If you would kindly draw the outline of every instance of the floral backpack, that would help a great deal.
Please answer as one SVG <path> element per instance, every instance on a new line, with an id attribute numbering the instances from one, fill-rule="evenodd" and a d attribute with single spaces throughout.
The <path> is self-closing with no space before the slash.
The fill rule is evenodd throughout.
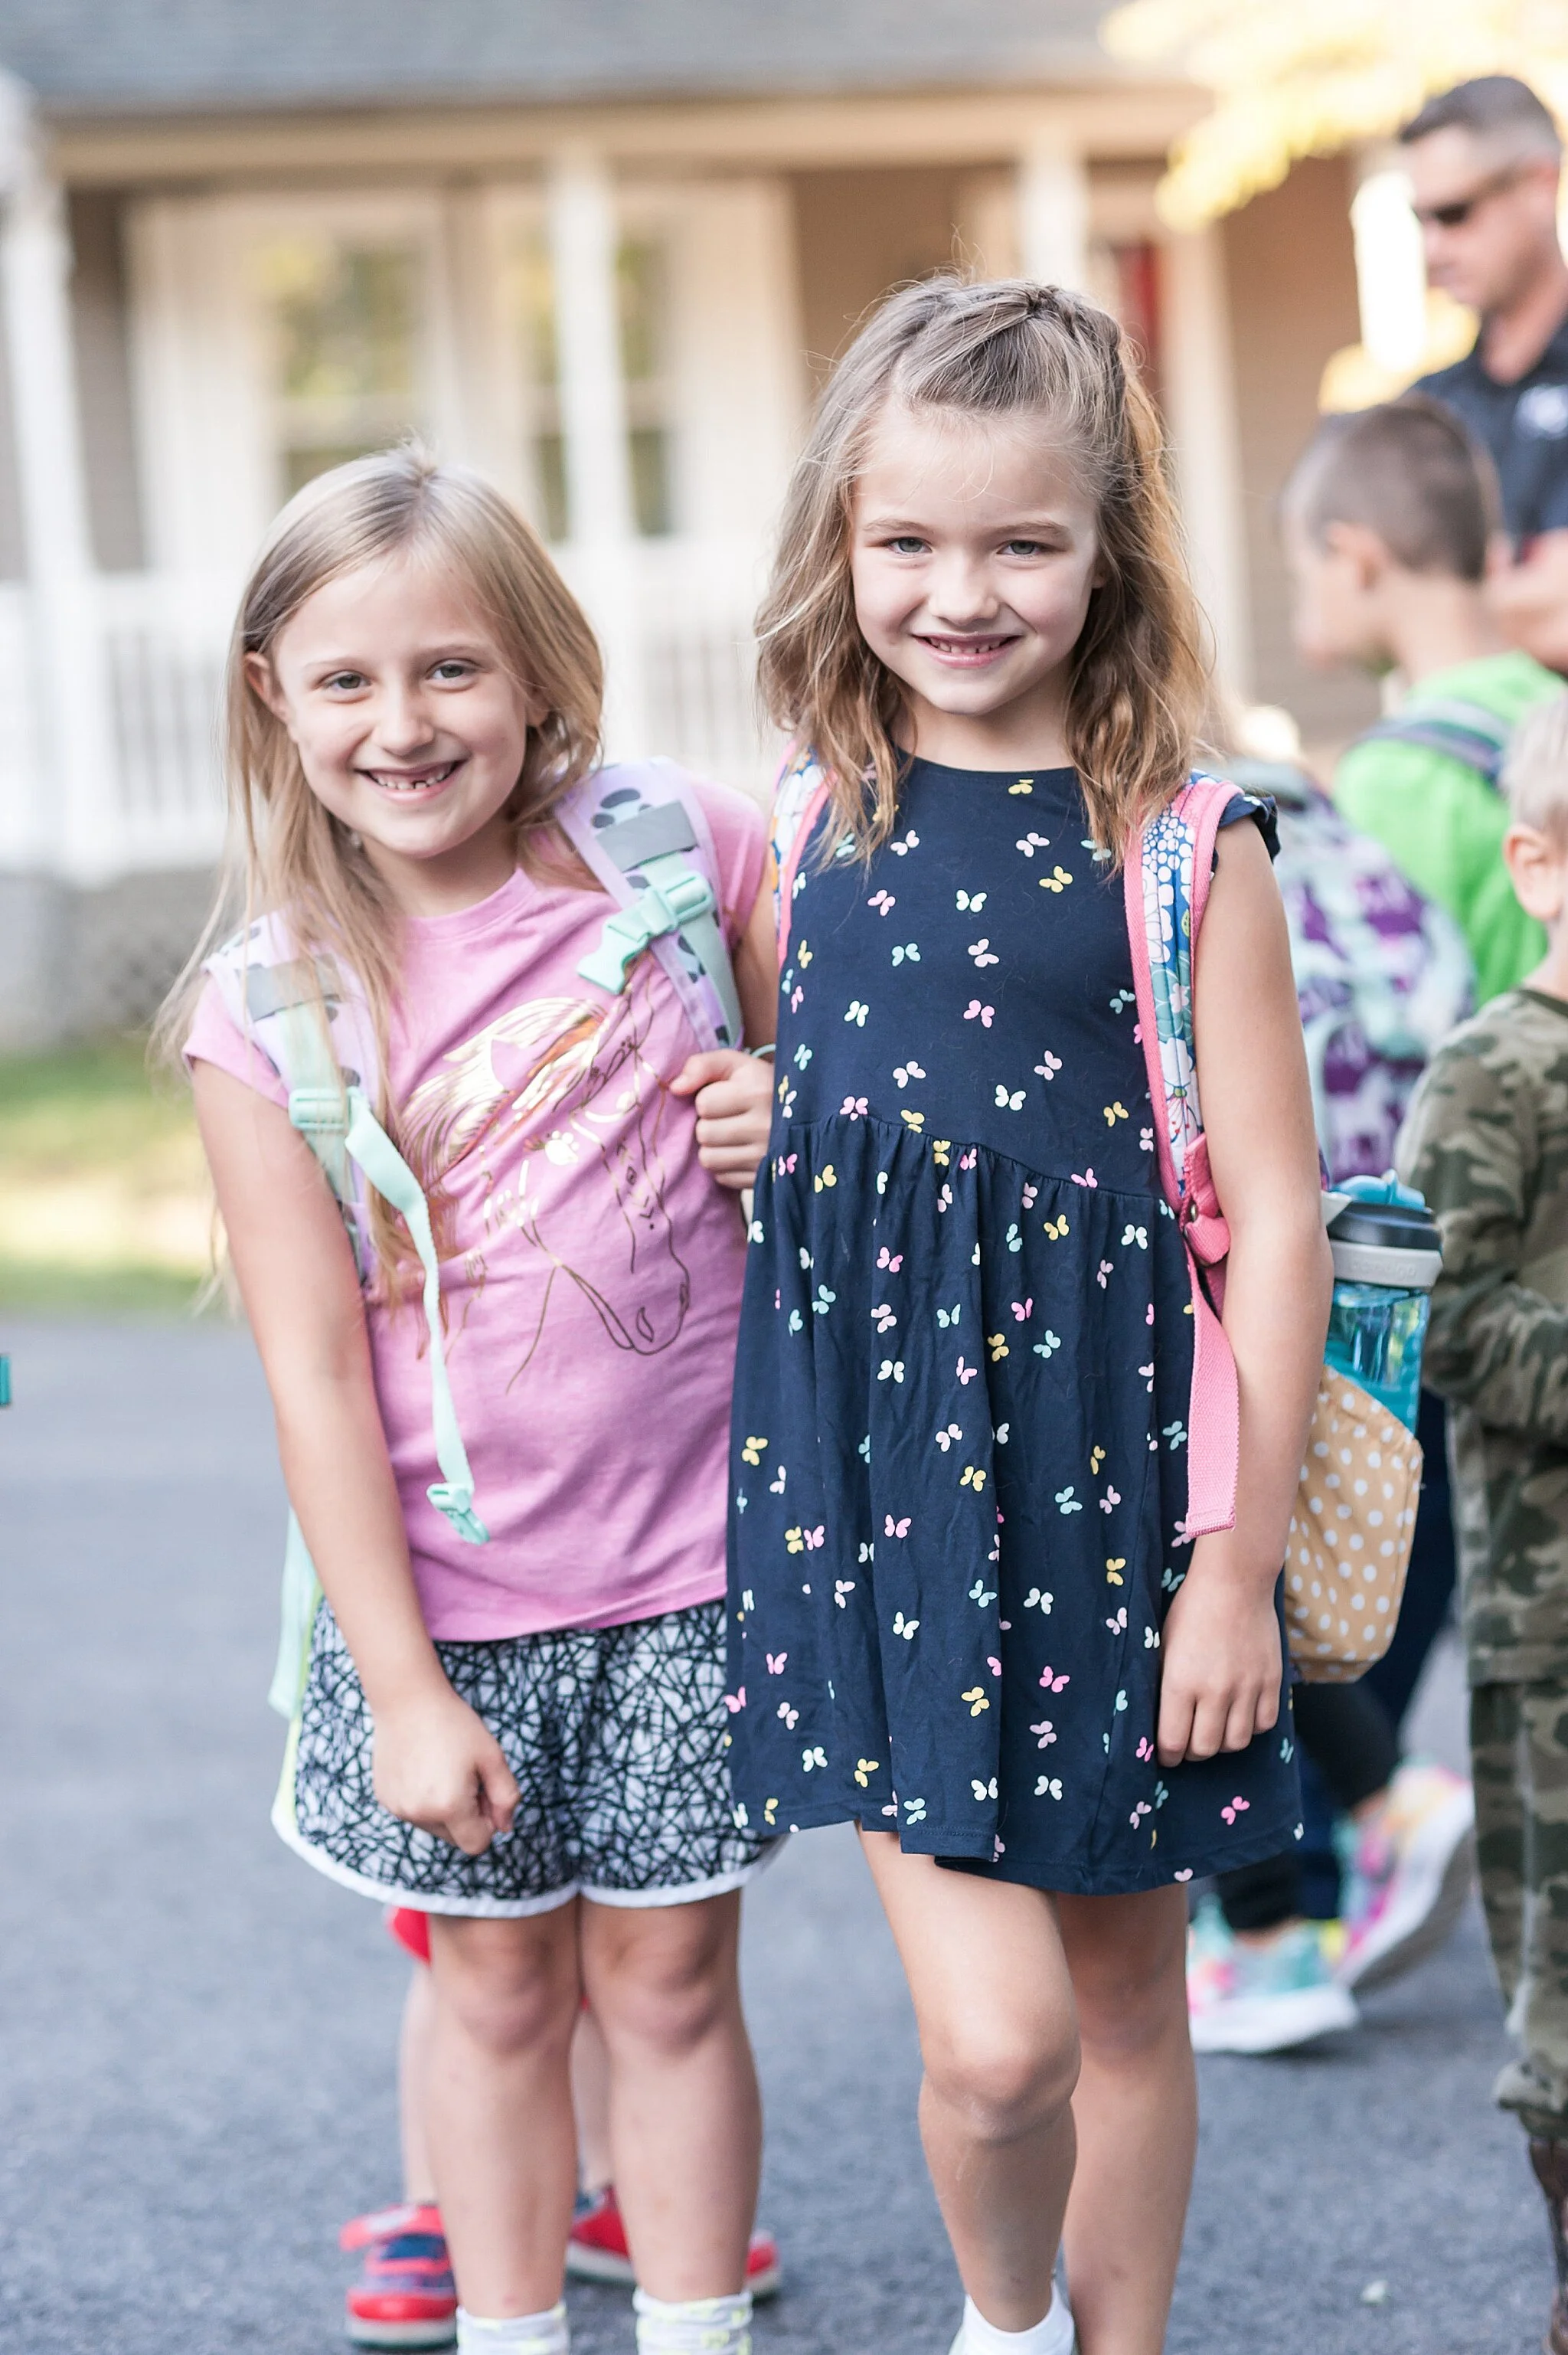
<path id="1" fill-rule="evenodd" d="M 1125 902 L 1143 1050 L 1150 1086 L 1161 1188 L 1188 1249 L 1195 1352 L 1188 1428 L 1188 1508 L 1182 1533 L 1190 1538 L 1234 1528 L 1239 1451 L 1239 1400 L 1235 1363 L 1220 1318 L 1230 1235 L 1212 1179 L 1198 1094 L 1192 1022 L 1192 974 L 1222 818 L 1239 789 L 1223 779 L 1200 773 L 1145 826 L 1123 868 Z M 1423 1454 L 1413 1434 L 1364 1390 L 1325 1365 L 1288 1539 L 1284 1602 L 1293 1659 L 1306 1681 L 1351 1681 L 1383 1656 L 1393 1636 L 1413 1539 Z M 800 862 L 829 797 L 829 781 L 808 754 L 787 761 L 775 791 L 773 853 L 780 969 L 788 963 L 792 900 L 801 887 Z"/>
<path id="2" fill-rule="evenodd" d="M 1238 788 L 1201 773 L 1145 826 L 1125 867 L 1125 893 L 1141 1036 L 1149 1074 L 1162 1188 L 1189 1249 L 1195 1327 L 1186 1533 L 1194 1536 L 1234 1526 L 1240 1406 L 1234 1358 L 1219 1318 L 1230 1233 L 1213 1188 L 1199 1103 L 1192 1029 L 1192 975 L 1221 820 Z M 1393 1638 L 1411 1554 L 1423 1455 L 1414 1434 L 1361 1386 L 1324 1364 L 1287 1540 L 1284 1597 L 1291 1655 L 1305 1681 L 1352 1681 L 1383 1657 Z M 1325 1194 L 1325 1216 L 1342 1206 L 1342 1199 Z"/>

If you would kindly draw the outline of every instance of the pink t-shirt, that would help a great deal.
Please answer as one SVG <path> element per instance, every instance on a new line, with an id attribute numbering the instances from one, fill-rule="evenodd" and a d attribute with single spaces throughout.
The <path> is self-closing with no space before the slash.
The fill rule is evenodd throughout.
<path id="1" fill-rule="evenodd" d="M 651 953 L 639 958 L 620 997 L 583 979 L 576 967 L 598 944 L 612 903 L 598 890 L 545 887 L 520 871 L 479 906 L 408 924 L 398 1013 L 388 1043 L 388 1079 L 404 1151 L 436 1209 L 452 1391 L 490 1543 L 466 1544 L 427 1500 L 435 1465 L 425 1321 L 413 1283 L 398 1312 L 367 1302 L 375 1379 L 426 1622 L 434 1637 L 482 1640 L 563 1626 L 620 1625 L 713 1599 L 724 1591 L 727 1423 L 746 1241 L 737 1194 L 719 1188 L 698 1162 L 693 1103 L 666 1090 L 698 1043 L 673 988 Z M 741 795 L 705 783 L 699 788 L 718 858 L 726 938 L 739 938 L 762 880 L 766 840 L 761 815 Z M 273 1065 L 236 1026 L 209 979 L 185 1049 L 187 1059 L 211 1060 L 281 1105 L 288 1094 Z"/>

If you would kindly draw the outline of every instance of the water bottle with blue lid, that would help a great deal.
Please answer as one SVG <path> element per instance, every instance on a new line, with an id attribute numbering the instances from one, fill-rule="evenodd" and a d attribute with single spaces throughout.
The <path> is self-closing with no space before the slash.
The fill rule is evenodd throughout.
<path id="1" fill-rule="evenodd" d="M 1333 1256 L 1335 1280 L 1325 1354 L 1327 1364 L 1363 1388 L 1413 1433 L 1417 1423 L 1423 1349 L 1430 1314 L 1430 1295 L 1442 1265 L 1437 1226 L 1421 1194 L 1401 1184 L 1392 1172 L 1382 1178 L 1360 1177 L 1345 1180 L 1323 1197 L 1323 1213 Z"/>

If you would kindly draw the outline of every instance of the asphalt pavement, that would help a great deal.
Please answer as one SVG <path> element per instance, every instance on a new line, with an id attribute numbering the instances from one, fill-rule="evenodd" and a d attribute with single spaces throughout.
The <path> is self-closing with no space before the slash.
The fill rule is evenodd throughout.
<path id="1" fill-rule="evenodd" d="M 224 1328 L 58 1325 L 9 1329 L 17 1403 L 0 1422 L 0 2347 L 6 2355 L 323 2355 L 341 2344 L 340 2219 L 397 2196 L 391 2055 L 405 1971 L 372 1906 L 320 1878 L 282 1849 L 267 1821 L 282 1729 L 266 1709 L 282 1513 L 266 1396 L 246 1337 Z M 1292 2058 L 1204 2062 L 1199 2180 L 1168 2349 L 1178 2355 L 1534 2355 L 1549 2287 L 1543 2221 L 1517 2128 L 1489 2100 L 1505 2041 L 1475 1914 L 1439 1957 L 1368 2005 L 1361 2028 Z M 757 2355 L 946 2355 L 959 2299 L 915 2137 L 917 2055 L 898 1969 L 851 1837 L 832 1831 L 800 1838 L 750 1898 L 745 1963 L 769 2121 L 764 2214 L 784 2243 L 787 2293 L 758 2320 Z M 627 2298 L 594 2288 L 571 2294 L 577 2355 L 630 2355 Z M 1426 1698 L 1422 1732 L 1441 1750 L 1457 1744 L 1457 1687 L 1446 1663 Z"/>

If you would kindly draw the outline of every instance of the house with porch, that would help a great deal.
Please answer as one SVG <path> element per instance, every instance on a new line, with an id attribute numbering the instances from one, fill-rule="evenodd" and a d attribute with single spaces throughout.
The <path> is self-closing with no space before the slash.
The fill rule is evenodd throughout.
<path id="1" fill-rule="evenodd" d="M 250 552 L 279 503 L 319 469 L 413 432 L 496 479 L 538 524 L 594 618 L 609 655 L 610 751 L 662 750 L 723 779 L 761 786 L 771 754 L 752 705 L 750 623 L 780 493 L 816 384 L 863 312 L 889 287 L 942 268 L 1033 274 L 1090 290 L 1128 321 L 1165 415 L 1193 560 L 1228 682 L 1245 698 L 1289 705 L 1311 741 L 1341 739 L 1371 715 L 1370 689 L 1303 675 L 1290 655 L 1271 502 L 1314 417 L 1324 362 L 1360 336 L 1347 163 L 1314 161 L 1216 227 L 1176 236 L 1160 222 L 1153 195 L 1169 145 L 1202 107 L 1200 91 L 1107 56 L 1092 0 L 0 0 L 0 1046 L 143 1018 L 196 929 L 224 833 L 215 717 L 227 628 Z"/>

